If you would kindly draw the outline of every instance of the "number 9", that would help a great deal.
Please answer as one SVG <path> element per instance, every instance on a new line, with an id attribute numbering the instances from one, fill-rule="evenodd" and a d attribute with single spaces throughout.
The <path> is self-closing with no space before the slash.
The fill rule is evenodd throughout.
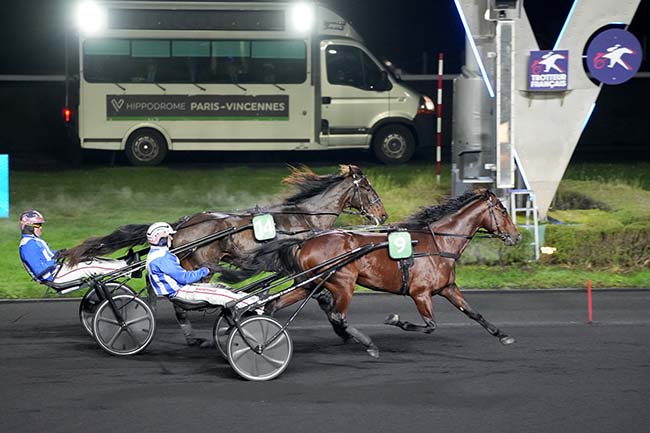
<path id="1" fill-rule="evenodd" d="M 402 237 L 397 237 L 395 240 L 395 246 L 396 246 L 399 253 L 403 252 L 406 246 L 406 243 L 404 238 Z"/>

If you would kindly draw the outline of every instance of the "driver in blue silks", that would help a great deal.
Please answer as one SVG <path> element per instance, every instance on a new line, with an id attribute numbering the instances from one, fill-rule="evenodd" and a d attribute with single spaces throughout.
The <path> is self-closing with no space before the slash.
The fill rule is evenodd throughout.
<path id="1" fill-rule="evenodd" d="M 173 239 L 172 235 L 176 233 L 168 223 L 160 222 L 151 225 L 147 231 L 147 239 L 151 246 L 150 250 L 147 256 L 146 265 L 150 284 L 158 296 L 165 296 L 191 302 L 205 301 L 213 305 L 224 305 L 231 301 L 249 295 L 245 293 L 236 293 L 231 291 L 225 285 L 204 283 L 194 284 L 210 273 L 206 266 L 193 271 L 186 271 L 180 264 L 179 258 L 169 251 Z M 206 340 L 194 337 L 192 327 L 186 313 L 175 305 L 177 319 L 185 336 L 188 346 L 199 345 L 203 347 L 211 346 Z M 241 301 L 241 306 L 253 304 L 258 301 L 257 295 Z M 261 311 L 256 310 L 259 315 Z"/>
<path id="2" fill-rule="evenodd" d="M 44 216 L 36 210 L 27 210 L 20 215 L 19 223 L 22 234 L 19 249 L 20 257 L 27 271 L 35 281 L 44 282 L 64 283 L 95 275 L 102 275 L 127 266 L 126 260 L 104 259 L 98 258 L 71 266 L 57 261 L 59 251 L 53 251 L 41 237 L 42 233 L 42 227 L 45 222 Z"/>

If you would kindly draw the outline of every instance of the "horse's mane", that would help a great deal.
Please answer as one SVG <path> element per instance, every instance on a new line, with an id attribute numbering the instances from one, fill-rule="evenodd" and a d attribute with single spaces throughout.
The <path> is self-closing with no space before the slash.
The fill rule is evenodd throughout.
<path id="1" fill-rule="evenodd" d="M 289 205 L 299 203 L 307 199 L 315 196 L 321 193 L 351 174 L 353 170 L 350 166 L 344 165 L 340 165 L 340 174 L 318 175 L 306 166 L 302 165 L 299 167 L 290 166 L 291 174 L 282 180 L 283 183 L 296 186 L 298 188 L 298 192 L 284 200 L 283 205 Z"/>
<path id="2" fill-rule="evenodd" d="M 421 229 L 426 227 L 433 222 L 437 221 L 448 215 L 453 214 L 471 202 L 481 197 L 486 191 L 479 190 L 477 191 L 468 191 L 456 198 L 450 198 L 438 205 L 433 206 L 421 207 L 419 211 L 400 222 L 395 223 L 395 226 L 413 230 Z"/>

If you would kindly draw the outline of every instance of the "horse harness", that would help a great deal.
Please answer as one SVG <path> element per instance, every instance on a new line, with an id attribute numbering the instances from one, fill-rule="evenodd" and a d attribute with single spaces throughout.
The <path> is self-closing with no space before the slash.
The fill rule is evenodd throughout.
<path id="1" fill-rule="evenodd" d="M 456 260 L 460 258 L 460 254 L 451 253 L 449 252 L 441 251 L 438 243 L 436 240 L 436 236 L 457 237 L 471 240 L 475 235 L 465 235 L 452 233 L 436 232 L 430 229 L 428 232 L 422 230 L 421 232 L 431 234 L 436 251 L 432 252 L 422 252 L 414 253 L 408 258 L 398 260 L 399 267 L 402 279 L 402 284 L 399 293 L 403 296 L 409 295 L 409 288 L 408 284 L 410 268 L 414 265 L 416 257 L 417 258 L 436 256 L 449 259 Z"/>

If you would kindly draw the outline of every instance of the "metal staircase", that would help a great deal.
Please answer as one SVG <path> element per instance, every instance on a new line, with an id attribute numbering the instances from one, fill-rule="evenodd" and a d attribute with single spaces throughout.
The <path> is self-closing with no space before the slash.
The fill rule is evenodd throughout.
<path id="1" fill-rule="evenodd" d="M 532 228 L 534 235 L 534 242 L 530 244 L 534 246 L 535 254 L 535 260 L 539 260 L 540 254 L 539 215 L 535 199 L 535 195 L 532 190 L 524 189 L 512 189 L 510 192 L 511 217 L 513 221 L 520 226 L 531 230 Z M 525 223 L 519 225 L 517 215 L 523 212 Z M 524 202 L 523 206 L 517 206 L 517 201 Z"/>

